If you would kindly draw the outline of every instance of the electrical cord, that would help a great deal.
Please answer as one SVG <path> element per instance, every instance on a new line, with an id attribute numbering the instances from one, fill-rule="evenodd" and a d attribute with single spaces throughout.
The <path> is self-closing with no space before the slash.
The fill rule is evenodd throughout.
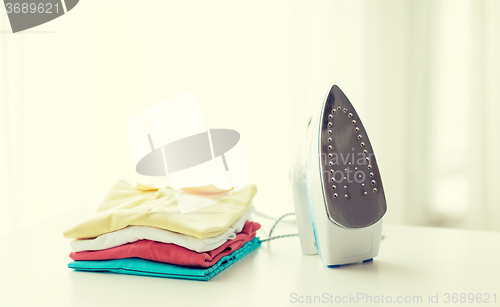
<path id="1" fill-rule="evenodd" d="M 285 214 L 278 218 L 272 227 L 270 231 L 268 236 L 271 237 L 274 230 L 278 223 L 284 218 L 288 216 L 291 216 L 296 214 L 292 212 L 293 213 L 289 213 Z"/>
<path id="2" fill-rule="evenodd" d="M 280 235 L 272 237 L 272 234 L 278 223 L 284 218 L 288 216 L 295 215 L 295 213 L 287 213 L 278 218 L 272 227 L 270 231 L 267 239 L 261 240 L 260 241 L 260 242 L 264 242 L 273 240 L 281 238 L 291 237 L 295 237 L 299 235 L 298 233 L 296 234 L 292 234 Z"/>
<path id="3" fill-rule="evenodd" d="M 260 242 L 264 242 L 273 240 L 281 238 L 291 237 L 295 237 L 299 235 L 300 234 L 288 234 L 286 235 L 281 235 L 272 237 L 262 240 L 260 240 Z"/>
<path id="4" fill-rule="evenodd" d="M 262 217 L 276 221 L 277 220 L 279 219 L 272 216 L 266 214 L 259 211 L 255 211 L 254 214 L 259 216 Z M 295 220 L 291 220 L 293 221 L 282 221 L 285 223 L 294 224 L 294 225 L 296 224 Z"/>
<path id="5" fill-rule="evenodd" d="M 294 234 L 290 234 L 280 235 L 272 237 L 272 234 L 278 223 L 285 217 L 295 215 L 295 213 L 294 212 L 285 214 L 280 217 L 277 219 L 259 212 L 255 212 L 262 216 L 271 219 L 276 220 L 276 221 L 273 225 L 268 235 L 268 239 L 260 240 L 260 242 L 264 242 L 271 241 L 276 239 L 299 236 L 299 234 L 298 233 Z M 383 232 L 381 235 L 381 240 L 385 240 L 385 235 Z"/>

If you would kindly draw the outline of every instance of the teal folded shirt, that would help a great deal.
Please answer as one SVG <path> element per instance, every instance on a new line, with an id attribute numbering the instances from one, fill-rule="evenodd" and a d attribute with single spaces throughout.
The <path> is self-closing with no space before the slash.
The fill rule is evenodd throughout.
<path id="1" fill-rule="evenodd" d="M 256 237 L 242 246 L 241 248 L 228 255 L 223 257 L 211 267 L 202 269 L 151 261 L 138 258 L 130 258 L 111 260 L 89 261 L 74 261 L 68 264 L 68 267 L 79 271 L 108 272 L 122 274 L 171 278 L 198 280 L 207 281 L 261 245 L 260 239 Z"/>

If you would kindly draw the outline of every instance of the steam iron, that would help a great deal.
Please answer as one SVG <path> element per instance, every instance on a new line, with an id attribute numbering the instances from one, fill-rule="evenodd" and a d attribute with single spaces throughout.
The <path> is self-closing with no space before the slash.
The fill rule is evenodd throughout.
<path id="1" fill-rule="evenodd" d="M 324 264 L 331 268 L 345 264 L 370 261 L 378 255 L 382 226 L 382 219 L 386 211 L 385 195 L 378 167 L 370 141 L 360 119 L 351 103 L 339 87 L 334 85 L 329 92 L 318 113 L 310 118 L 306 132 L 300 144 L 298 159 L 290 171 L 295 209 L 302 251 L 304 255 L 318 254 Z"/>

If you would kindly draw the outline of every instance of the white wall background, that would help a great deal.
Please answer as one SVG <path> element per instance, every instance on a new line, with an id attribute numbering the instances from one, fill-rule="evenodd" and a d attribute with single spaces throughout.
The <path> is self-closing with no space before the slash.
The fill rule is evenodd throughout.
<path id="1" fill-rule="evenodd" d="M 390 223 L 446 226 L 499 230 L 500 202 L 496 195 L 500 125 L 496 117 L 500 112 L 500 34 L 500 6 L 498 1 L 447 0 L 426 1 L 179 1 L 82 0 L 77 7 L 64 16 L 39 27 L 16 34 L 11 34 L 5 10 L 0 10 L 0 232 L 13 231 L 83 206 L 96 207 L 108 188 L 121 177 L 129 181 L 152 181 L 136 174 L 130 154 L 127 131 L 128 121 L 145 107 L 182 93 L 196 90 L 208 127 L 236 129 L 242 134 L 251 178 L 260 188 L 255 203 L 260 211 L 276 216 L 293 210 L 290 187 L 287 181 L 287 159 L 294 151 L 308 118 L 318 107 L 331 84 L 339 84 L 356 107 L 370 135 L 382 173 L 389 209 L 386 221 Z"/>

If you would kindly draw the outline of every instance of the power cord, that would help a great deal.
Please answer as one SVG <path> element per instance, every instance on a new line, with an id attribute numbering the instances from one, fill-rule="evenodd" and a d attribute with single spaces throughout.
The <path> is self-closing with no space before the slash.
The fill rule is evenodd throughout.
<path id="1" fill-rule="evenodd" d="M 272 216 L 271 216 L 259 211 L 255 211 L 254 214 L 264 218 L 273 220 L 275 221 L 279 219 Z M 283 221 L 284 223 L 293 224 L 295 225 L 296 223 L 296 221 L 294 220 L 290 221 Z"/>
<path id="2" fill-rule="evenodd" d="M 262 240 L 260 240 L 260 242 L 264 242 L 273 240 L 281 238 L 291 237 L 295 237 L 299 235 L 298 233 L 296 234 L 289 234 L 276 236 L 272 237 L 272 234 L 278 223 L 284 218 L 288 216 L 295 215 L 295 213 L 287 213 L 278 218 L 272 227 L 269 233 L 269 238 Z"/>
<path id="3" fill-rule="evenodd" d="M 291 216 L 296 214 L 292 212 L 293 213 L 289 213 L 285 214 L 278 218 L 272 227 L 270 231 L 268 236 L 271 237 L 274 230 L 278 223 L 284 218 L 288 216 Z"/>
<path id="4" fill-rule="evenodd" d="M 280 235 L 272 237 L 272 234 L 278 223 L 285 217 L 295 215 L 295 213 L 294 212 L 285 214 L 280 217 L 277 220 L 273 217 L 264 214 L 260 212 L 255 212 L 262 216 L 271 219 L 276 220 L 276 221 L 273 225 L 268 235 L 268 239 L 260 240 L 260 242 L 264 242 L 282 238 L 293 237 L 299 236 L 299 234 L 298 233 L 294 234 L 290 234 Z M 385 235 L 383 232 L 381 235 L 381 240 L 385 240 Z"/>

